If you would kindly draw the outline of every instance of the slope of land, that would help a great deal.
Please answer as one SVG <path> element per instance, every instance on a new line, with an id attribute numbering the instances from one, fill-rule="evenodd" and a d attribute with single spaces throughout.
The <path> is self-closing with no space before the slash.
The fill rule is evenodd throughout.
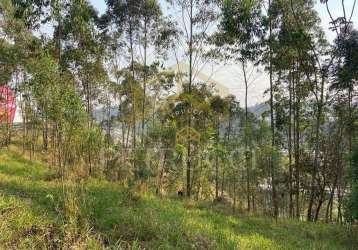
<path id="1" fill-rule="evenodd" d="M 60 181 L 49 167 L 39 162 L 31 162 L 22 158 L 17 152 L 1 149 L 0 154 L 0 249 L 358 249 L 358 229 L 335 225 L 315 224 L 293 221 L 275 221 L 268 219 L 239 216 L 229 216 L 213 210 L 206 205 L 173 199 L 159 198 L 149 194 L 141 195 L 135 194 L 120 186 L 103 180 L 89 180 L 75 183 Z"/>

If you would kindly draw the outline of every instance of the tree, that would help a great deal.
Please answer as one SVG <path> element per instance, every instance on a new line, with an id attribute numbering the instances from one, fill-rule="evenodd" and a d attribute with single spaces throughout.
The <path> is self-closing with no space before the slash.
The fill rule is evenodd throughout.
<path id="1" fill-rule="evenodd" d="M 251 201 L 250 186 L 250 167 L 249 161 L 251 153 L 251 148 L 249 151 L 249 135 L 248 98 L 248 90 L 249 84 L 247 74 L 247 63 L 256 63 L 255 60 L 259 53 L 259 45 L 258 41 L 262 38 L 264 31 L 262 27 L 262 16 L 261 12 L 262 4 L 260 1 L 240 1 L 226 0 L 219 2 L 222 10 L 222 16 L 219 27 L 219 32 L 215 34 L 213 38 L 214 42 L 219 48 L 220 51 L 223 46 L 227 53 L 224 57 L 233 59 L 235 63 L 238 62 L 242 65 L 242 70 L 245 87 L 245 118 L 244 127 L 245 159 L 247 182 L 247 208 L 250 212 Z"/>
<path id="2" fill-rule="evenodd" d="M 186 175 L 186 194 L 189 198 L 191 195 L 191 186 L 192 180 L 191 176 L 192 172 L 192 161 L 193 156 L 192 139 L 190 135 L 192 132 L 192 119 L 193 115 L 192 111 L 193 107 L 190 101 L 195 83 L 196 74 L 195 69 L 200 70 L 203 65 L 207 62 L 207 59 L 203 58 L 206 53 L 205 42 L 208 38 L 207 33 L 212 24 L 216 19 L 215 7 L 211 2 L 199 0 L 169 0 L 169 2 L 173 8 L 178 8 L 181 14 L 180 23 L 181 30 L 178 33 L 176 42 L 180 45 L 184 52 L 184 59 L 189 62 L 188 72 L 179 72 L 182 74 L 188 73 L 188 77 L 183 79 L 181 76 L 179 79 L 181 85 L 188 84 L 188 88 L 185 88 L 187 92 L 189 103 L 187 115 L 187 131 L 188 129 L 186 146 L 187 150 Z M 178 51 L 173 51 L 179 67 L 179 58 Z"/>
<path id="3" fill-rule="evenodd" d="M 346 206 L 346 214 L 348 221 L 353 222 L 357 221 L 358 219 L 358 153 L 356 145 L 355 145 L 351 156 L 352 166 L 352 189 L 350 194 L 347 198 L 345 206 Z"/>

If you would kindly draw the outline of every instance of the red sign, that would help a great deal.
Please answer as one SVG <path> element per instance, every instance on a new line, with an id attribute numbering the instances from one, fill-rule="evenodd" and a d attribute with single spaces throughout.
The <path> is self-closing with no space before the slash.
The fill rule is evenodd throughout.
<path id="1" fill-rule="evenodd" d="M 6 87 L 0 87 L 0 124 L 6 123 L 11 124 L 13 123 L 15 115 L 16 109 L 16 98 L 14 93 L 10 88 Z"/>

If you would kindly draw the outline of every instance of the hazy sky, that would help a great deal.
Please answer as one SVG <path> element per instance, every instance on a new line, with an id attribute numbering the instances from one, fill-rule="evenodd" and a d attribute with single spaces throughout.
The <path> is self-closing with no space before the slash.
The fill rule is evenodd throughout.
<path id="1" fill-rule="evenodd" d="M 213 74 L 213 78 L 229 88 L 231 93 L 237 96 L 241 103 L 243 103 L 244 93 L 244 87 L 240 67 L 234 65 L 232 66 L 223 66 L 215 70 L 215 73 L 212 72 L 211 67 L 207 67 L 204 71 L 207 75 Z M 264 95 L 264 91 L 268 88 L 269 84 L 267 75 L 264 73 L 257 72 L 257 69 L 250 69 L 252 72 L 250 81 L 252 82 L 249 91 L 249 105 L 253 105 L 257 103 L 261 102 L 268 97 Z M 319 0 L 317 0 L 316 9 L 321 19 L 322 26 L 326 32 L 328 39 L 332 41 L 334 37 L 334 33 L 329 30 L 330 17 L 327 12 L 325 5 L 319 3 Z M 343 10 L 340 0 L 329 0 L 330 11 L 334 17 L 342 16 Z M 101 14 L 105 11 L 106 7 L 104 0 L 89 0 Z M 354 0 L 345 0 L 347 17 L 351 12 Z M 352 20 L 355 26 L 357 27 L 358 21 L 358 3 L 357 5 Z"/>

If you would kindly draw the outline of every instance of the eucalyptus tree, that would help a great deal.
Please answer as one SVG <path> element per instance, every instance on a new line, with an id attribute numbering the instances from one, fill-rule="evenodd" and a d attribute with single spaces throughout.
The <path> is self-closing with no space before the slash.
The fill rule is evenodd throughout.
<path id="1" fill-rule="evenodd" d="M 313 212 L 312 212 L 317 194 L 318 179 L 317 177 L 320 161 L 320 135 L 324 112 L 326 105 L 326 99 L 325 94 L 327 83 L 329 80 L 329 71 L 333 64 L 335 59 L 335 55 L 331 53 L 327 58 L 327 43 L 324 38 L 323 32 L 319 30 L 318 36 L 310 35 L 311 40 L 308 44 L 313 55 L 313 59 L 311 65 L 317 72 L 313 78 L 308 80 L 316 86 L 311 90 L 315 97 L 316 105 L 315 113 L 316 119 L 315 126 L 314 161 L 310 186 L 310 197 L 307 212 L 307 220 L 314 220 Z M 349 22 L 346 14 L 344 1 L 342 1 L 344 16 L 343 18 L 333 19 L 332 20 L 333 30 L 335 30 L 339 40 L 346 35 L 347 27 L 352 15 L 349 17 Z M 291 8 L 294 15 L 296 24 L 300 27 L 307 22 L 295 12 L 295 6 L 291 0 Z M 326 4 L 327 9 L 332 19 L 332 17 L 328 7 L 328 0 L 320 1 Z M 307 6 L 311 9 L 313 9 L 313 3 Z M 354 11 L 354 6 L 352 12 Z"/>
<path id="2" fill-rule="evenodd" d="M 0 25 L 1 53 L 2 54 L 1 61 L 2 84 L 9 85 L 14 82 L 16 94 L 17 96 L 19 93 L 20 87 L 28 75 L 25 69 L 27 60 L 39 52 L 38 47 L 41 41 L 33 35 L 32 32 L 35 28 L 38 19 L 33 20 L 31 15 L 23 16 L 23 11 L 18 10 L 22 8 L 19 3 L 15 4 L 9 0 L 5 0 L 0 2 L 0 9 L 1 21 Z M 25 120 L 23 123 L 23 145 L 24 153 L 27 144 L 24 142 L 28 140 L 28 125 Z M 20 94 L 20 103 L 23 104 L 22 99 Z"/>
<path id="3" fill-rule="evenodd" d="M 355 139 L 354 144 L 354 146 L 352 150 L 351 158 L 352 164 L 352 189 L 346 201 L 345 207 L 346 211 L 345 215 L 348 221 L 353 223 L 357 221 L 358 221 L 358 156 L 357 143 Z M 356 140 L 356 135 L 355 138 Z"/>
<path id="4" fill-rule="evenodd" d="M 93 118 L 93 103 L 96 96 L 98 88 L 102 81 L 105 80 L 106 74 L 103 67 L 103 55 L 104 49 L 99 40 L 99 36 L 95 26 L 95 22 L 98 17 L 96 12 L 93 7 L 85 0 L 75 0 L 77 1 L 72 1 L 68 7 L 68 12 L 63 21 L 63 36 L 65 44 L 65 48 L 63 52 L 64 62 L 67 68 L 76 75 L 77 80 L 81 86 L 86 106 L 86 110 L 89 116 Z M 90 127 L 93 121 L 89 120 L 87 125 Z"/>
<path id="5" fill-rule="evenodd" d="M 143 92 L 141 112 L 142 112 L 141 131 L 141 143 L 144 147 L 145 122 L 146 117 L 145 113 L 146 101 L 147 90 L 148 72 L 148 50 L 155 45 L 160 45 L 158 39 L 163 17 L 161 16 L 163 15 L 159 3 L 155 0 L 145 0 L 141 2 L 140 11 L 140 32 L 138 32 L 138 39 L 143 48 Z"/>
<path id="6" fill-rule="evenodd" d="M 301 99 L 307 97 L 310 92 L 313 96 L 315 105 L 314 110 L 315 119 L 314 124 L 314 144 L 313 148 L 314 154 L 314 166 L 311 172 L 312 181 L 316 179 L 315 174 L 317 172 L 319 159 L 319 139 L 322 117 L 322 113 L 325 94 L 324 96 L 326 77 L 326 67 L 323 62 L 327 44 L 325 40 L 324 35 L 319 25 L 319 19 L 315 10 L 313 1 L 272 1 L 270 13 L 271 24 L 269 28 L 273 35 L 278 34 L 277 36 L 271 36 L 271 55 L 269 55 L 271 63 L 270 69 L 275 70 L 274 66 L 279 70 L 277 76 L 279 81 L 283 71 L 290 74 L 288 75 L 290 102 L 290 115 L 295 107 L 294 132 L 295 155 L 296 209 L 296 216 L 299 217 L 299 193 L 300 175 L 299 171 L 300 165 L 299 145 L 300 119 L 300 106 L 303 104 Z M 296 104 L 292 106 L 293 96 L 296 100 Z M 292 137 L 289 135 L 290 143 L 292 147 Z M 292 215 L 292 201 L 290 207 Z M 274 61 L 275 57 L 279 59 Z M 311 187 L 314 188 L 313 182 Z M 292 193 L 290 199 L 292 200 Z"/>
<path id="7" fill-rule="evenodd" d="M 222 12 L 219 26 L 219 30 L 213 37 L 213 41 L 219 48 L 219 53 L 224 48 L 225 57 L 241 64 L 243 77 L 245 86 L 245 109 L 244 134 L 245 154 L 247 186 L 247 208 L 250 212 L 251 201 L 250 186 L 250 174 L 249 159 L 251 154 L 249 148 L 249 127 L 248 94 L 249 80 L 247 74 L 247 64 L 257 62 L 257 58 L 260 53 L 260 49 L 259 40 L 263 37 L 264 33 L 262 24 L 263 20 L 261 11 L 263 2 L 254 0 L 247 1 L 235 0 L 224 0 L 219 2 Z"/>
<path id="8" fill-rule="evenodd" d="M 224 136 L 223 143 L 228 154 L 228 164 L 227 183 L 228 181 L 232 191 L 228 190 L 231 195 L 233 199 L 233 210 L 237 209 L 236 208 L 236 203 L 239 177 L 241 161 L 240 146 L 240 140 L 238 140 L 237 135 L 239 134 L 240 126 L 237 126 L 237 122 L 238 120 L 240 125 L 240 119 L 242 119 L 244 111 L 241 109 L 239 101 L 237 101 L 235 95 L 230 95 L 225 97 L 226 109 L 227 107 L 226 121 L 227 127 L 226 127 Z"/>
<path id="9" fill-rule="evenodd" d="M 96 23 L 98 16 L 92 5 L 86 0 L 76 0 L 70 2 L 65 16 L 62 21 L 62 25 L 61 36 L 64 42 L 64 48 L 62 54 L 62 65 L 75 76 L 75 81 L 79 86 L 85 103 L 86 111 L 88 115 L 87 126 L 90 129 L 93 125 L 93 107 L 97 99 L 101 86 L 107 79 L 107 72 L 105 71 L 103 63 L 104 59 L 104 47 L 99 39 L 99 34 L 96 27 Z M 89 166 L 89 173 L 92 174 L 92 165 L 94 161 L 91 154 L 92 150 L 91 143 L 87 144 L 88 150 L 88 157 L 87 162 Z"/>
<path id="10" fill-rule="evenodd" d="M 353 120 L 355 110 L 353 101 L 354 91 L 354 87 L 356 79 L 352 70 L 355 63 L 351 60 L 354 58 L 356 45 L 354 41 L 356 36 L 352 20 L 356 9 L 356 0 L 351 2 L 351 7 L 349 10 L 347 1 L 341 1 L 339 7 L 341 7 L 340 11 L 337 9 L 333 12 L 330 4 L 333 2 L 329 0 L 321 0 L 320 2 L 325 5 L 326 9 L 331 21 L 330 24 L 331 25 L 330 29 L 335 33 L 336 37 L 330 54 L 329 63 L 327 63 L 327 71 L 330 71 L 330 76 L 332 81 L 330 89 L 334 94 L 332 100 L 329 101 L 334 104 L 333 105 L 334 110 L 338 110 L 341 112 L 336 112 L 338 115 L 337 122 L 343 124 L 344 130 L 343 136 L 347 138 L 342 143 L 343 147 L 346 141 L 348 145 L 346 150 L 342 149 L 345 153 L 351 153 L 352 151 L 355 126 L 353 124 Z M 338 181 L 334 181 L 335 185 L 332 185 L 337 188 L 338 204 L 338 218 L 341 223 L 343 219 L 342 206 L 342 190 L 347 190 L 347 180 L 340 174 Z M 348 168 L 352 168 L 352 161 L 341 161 L 338 173 L 343 173 L 344 163 L 348 163 Z M 333 188 L 331 192 L 331 196 L 334 196 L 335 188 Z M 337 16 L 336 13 L 342 13 Z M 328 208 L 330 204 L 329 202 L 327 208 Z M 331 211 L 332 209 L 333 203 L 331 206 Z"/>
<path id="11" fill-rule="evenodd" d="M 354 121 L 354 103 L 353 103 L 356 90 L 355 90 L 358 80 L 358 65 L 357 61 L 358 57 L 358 31 L 353 29 L 351 27 L 347 27 L 347 31 L 336 38 L 334 47 L 334 51 L 336 58 L 334 66 L 332 70 L 333 81 L 331 85 L 331 90 L 335 90 L 340 93 L 344 91 L 345 95 L 344 97 L 348 112 L 347 123 L 347 135 L 349 139 L 349 152 L 352 148 L 352 142 L 354 127 L 353 123 Z"/>
<path id="12" fill-rule="evenodd" d="M 213 125 L 215 132 L 215 143 L 214 147 L 215 153 L 215 198 L 218 199 L 219 197 L 219 157 L 223 150 L 221 150 L 220 145 L 220 133 L 221 121 L 224 115 L 225 111 L 227 111 L 225 100 L 219 96 L 213 96 L 210 100 L 210 107 L 213 113 L 213 115 L 214 125 Z M 224 181 L 222 178 L 222 183 L 224 183 Z"/>
<path id="13" fill-rule="evenodd" d="M 123 166 L 127 163 L 127 148 L 130 134 L 132 115 L 130 111 L 131 89 L 132 86 L 128 86 L 128 75 L 131 74 L 128 69 L 126 60 L 128 56 L 125 37 L 122 27 L 118 25 L 118 22 L 114 20 L 114 17 L 109 10 L 97 20 L 97 22 L 100 32 L 100 36 L 105 46 L 106 54 L 106 63 L 108 70 L 109 77 L 112 81 L 109 81 L 109 88 L 102 93 L 108 96 L 110 109 L 115 109 L 114 117 L 108 117 L 107 122 L 110 120 L 109 124 L 119 127 L 121 131 L 119 141 L 113 140 L 113 145 L 109 145 L 114 152 L 110 154 L 113 158 L 108 161 L 107 168 L 108 174 L 111 173 L 115 175 L 119 180 L 119 176 L 117 164 Z M 115 139 L 111 136 L 108 136 L 109 140 Z M 122 152 L 118 157 L 118 151 Z"/>
<path id="14" fill-rule="evenodd" d="M 120 33 L 123 33 L 128 42 L 127 48 L 129 53 L 129 62 L 131 73 L 130 87 L 132 88 L 132 112 L 132 140 L 131 144 L 134 149 L 136 146 L 136 137 L 137 131 L 136 127 L 137 115 L 136 110 L 137 104 L 136 98 L 134 93 L 135 85 L 138 85 L 135 68 L 135 46 L 138 42 L 137 35 L 140 30 L 140 24 L 141 6 L 144 1 L 126 0 L 128 1 L 108 0 L 107 3 L 107 12 L 106 14 L 108 22 L 113 24 Z"/>
<path id="15" fill-rule="evenodd" d="M 6 40 L 6 27 L 4 27 L 8 21 L 5 12 L 3 8 L 7 8 L 5 4 L 0 7 L 1 11 L 0 13 L 0 17 L 2 21 L 0 28 L 1 28 L 0 35 L 1 33 L 0 40 L 0 53 L 1 57 L 0 62 L 0 82 L 1 82 L 0 86 L 6 86 L 12 79 L 13 75 L 16 70 L 17 66 L 17 59 L 19 59 L 17 54 L 15 45 L 11 44 L 11 41 Z M 2 108 L 1 115 L 1 120 L 5 123 L 0 125 L 0 129 L 6 130 L 3 132 L 4 136 L 1 136 L 0 143 L 1 146 L 5 145 L 8 146 L 11 139 L 10 132 L 10 126 L 8 117 L 8 105 L 6 102 L 8 98 L 6 93 L 5 99 L 3 95 L 1 98 L 2 105 L 1 110 Z M 5 106 L 3 106 L 5 102 Z"/>
<path id="16" fill-rule="evenodd" d="M 267 27 L 269 35 L 267 40 L 268 50 L 268 67 L 270 83 L 270 98 L 269 102 L 270 106 L 270 113 L 271 135 L 271 144 L 272 148 L 270 164 L 271 185 L 272 189 L 272 200 L 274 208 L 274 217 L 277 218 L 279 213 L 278 208 L 278 199 L 276 189 L 276 165 L 274 156 L 276 147 L 275 129 L 274 112 L 274 99 L 273 72 L 272 61 L 273 57 L 272 48 L 273 33 L 272 6 L 272 1 L 268 0 Z"/>
<path id="17" fill-rule="evenodd" d="M 64 15 L 63 11 L 66 0 L 58 0 L 54 1 L 46 0 L 31 0 L 27 1 L 17 0 L 11 0 L 12 5 L 15 11 L 13 17 L 20 22 L 26 27 L 27 31 L 22 31 L 18 30 L 18 34 L 37 32 L 42 33 L 42 29 L 44 25 L 47 25 L 54 21 L 59 24 L 52 24 L 54 31 L 54 40 L 49 39 L 48 42 L 43 41 L 46 47 L 53 47 L 48 53 L 55 53 L 60 62 L 60 54 L 61 40 L 59 35 L 61 15 Z M 43 146 L 46 151 L 48 147 L 48 126 L 47 117 L 42 117 L 41 120 L 42 120 Z M 45 34 L 41 34 L 42 39 L 48 36 L 51 36 L 51 32 L 48 32 Z M 19 75 L 21 73 L 19 71 L 15 74 Z M 57 43 L 54 48 L 53 43 Z M 24 127 L 26 123 L 25 121 Z"/>
<path id="18" fill-rule="evenodd" d="M 72 95 L 76 95 L 73 88 L 65 88 L 61 90 L 61 79 L 65 79 L 65 76 L 60 76 L 55 60 L 48 56 L 44 55 L 34 59 L 29 60 L 27 67 L 28 71 L 32 76 L 26 84 L 29 86 L 31 95 L 26 98 L 32 98 L 32 101 L 40 112 L 45 113 L 50 121 L 55 124 L 56 142 L 53 143 L 57 146 L 52 149 L 56 151 L 56 162 L 59 167 L 60 174 L 63 174 L 65 170 L 64 167 L 69 161 L 73 161 L 77 154 L 73 155 L 73 145 L 66 144 L 67 138 L 73 140 L 75 135 L 66 133 L 65 131 L 68 127 L 63 123 L 67 118 L 63 112 L 67 112 L 70 111 L 63 106 L 65 105 L 69 105 L 68 100 L 64 101 L 70 91 Z M 80 101 L 79 96 L 75 96 L 78 98 L 72 100 L 74 105 L 75 101 Z M 77 109 L 73 109 L 73 113 L 74 115 Z M 84 120 L 79 120 L 80 124 L 82 124 Z M 78 107 L 82 108 L 81 102 Z M 79 123 L 76 128 L 80 129 Z M 75 126 L 76 120 L 72 126 Z"/>
<path id="19" fill-rule="evenodd" d="M 11 0 L 11 2 L 15 10 L 14 17 L 14 18 L 19 19 L 21 19 L 26 27 L 32 29 L 36 29 L 40 28 L 41 25 L 49 20 L 49 17 L 46 12 L 47 12 L 47 8 L 51 5 L 51 0 Z"/>
<path id="20" fill-rule="evenodd" d="M 219 153 L 220 150 L 215 150 L 219 144 L 216 140 L 217 136 L 217 119 L 221 116 L 219 112 L 215 114 L 211 108 L 210 101 L 213 94 L 213 89 L 204 83 L 196 83 L 192 88 L 192 94 L 188 98 L 187 90 L 190 87 L 185 83 L 183 92 L 176 96 L 172 105 L 173 119 L 175 122 L 177 128 L 176 139 L 176 148 L 180 150 L 178 152 L 182 157 L 180 158 L 186 162 L 182 164 L 183 168 L 179 168 L 178 171 L 183 170 L 185 173 L 182 178 L 187 178 L 185 166 L 186 168 L 188 153 L 186 145 L 189 132 L 190 134 L 192 150 L 192 157 L 191 161 L 192 165 L 191 172 L 191 180 L 190 184 L 194 189 L 191 191 L 196 191 L 197 197 L 199 197 L 203 187 L 203 182 L 210 183 L 212 178 L 216 179 L 209 170 L 216 166 L 206 163 L 207 157 L 216 157 L 216 153 Z M 192 124 L 190 132 L 188 131 L 187 122 L 189 106 L 191 104 L 192 112 Z M 200 174 L 204 174 L 204 169 L 206 165 L 208 169 L 206 176 L 200 176 Z M 219 183 L 217 182 L 217 186 L 219 189 Z"/>
<path id="21" fill-rule="evenodd" d="M 193 109 L 191 101 L 197 75 L 208 62 L 208 58 L 204 56 L 208 53 L 208 46 L 206 46 L 210 30 L 217 19 L 217 15 L 215 5 L 213 1 L 201 0 L 166 0 L 172 8 L 171 11 L 177 17 L 176 21 L 178 30 L 173 53 L 176 59 L 179 73 L 183 75 L 184 73 L 184 77 L 178 77 L 179 84 L 183 85 L 187 84 L 187 88 L 184 88 L 186 92 L 188 104 L 187 116 L 187 120 L 186 124 L 187 130 L 186 148 L 187 152 L 186 167 L 186 194 L 189 198 L 191 194 L 191 188 L 192 178 L 191 178 L 193 163 L 193 149 L 191 134 L 194 132 L 192 128 L 193 118 Z M 189 63 L 187 72 L 182 72 L 179 66 L 182 60 Z"/>
<path id="22" fill-rule="evenodd" d="M 30 145 L 30 157 L 32 157 L 37 146 L 40 126 L 39 122 L 45 114 L 50 124 L 55 124 L 52 131 L 55 135 L 50 148 L 55 151 L 53 160 L 59 167 L 60 172 L 64 174 L 65 166 L 79 164 L 83 152 L 83 148 L 86 143 L 82 136 L 86 134 L 84 127 L 86 117 L 80 96 L 78 94 L 76 89 L 73 75 L 68 71 L 63 73 L 59 69 L 58 61 L 51 56 L 50 49 L 46 40 L 37 37 L 32 34 L 34 28 L 29 28 L 25 18 L 18 18 L 15 14 L 18 6 L 9 4 L 5 9 L 2 4 L 2 10 L 4 10 L 4 25 L 0 28 L 3 28 L 7 38 L 11 40 L 14 47 L 14 63 L 7 66 L 13 65 L 17 89 L 20 93 L 23 113 L 26 138 L 22 138 Z M 7 80 L 11 80 L 10 74 Z"/>
<path id="23" fill-rule="evenodd" d="M 354 97 L 356 96 L 357 90 L 357 61 L 358 55 L 357 50 L 358 46 L 358 32 L 350 27 L 347 28 L 347 33 L 340 34 L 340 36 L 336 38 L 333 49 L 336 60 L 331 70 L 332 82 L 330 87 L 331 93 L 334 94 L 332 99 L 333 107 L 341 112 L 336 112 L 338 115 L 337 120 L 340 124 L 343 130 L 343 139 L 341 145 L 346 155 L 351 155 L 348 159 L 348 161 L 339 161 L 335 175 L 336 178 L 331 192 L 334 196 L 335 191 L 337 188 L 337 195 L 341 198 L 341 191 L 350 187 L 350 185 L 354 191 L 354 186 L 351 182 L 346 173 L 354 170 L 354 158 L 350 159 L 350 157 L 354 157 L 354 142 L 356 127 L 355 123 L 357 112 L 357 103 Z M 343 216 L 341 211 L 342 207 L 342 199 L 339 199 L 338 211 L 340 220 Z M 333 206 L 333 201 L 326 206 Z M 354 176 L 352 179 L 354 183 Z"/>
<path id="24" fill-rule="evenodd" d="M 289 213 L 291 217 L 294 211 L 293 198 L 295 194 L 296 212 L 296 217 L 299 217 L 300 212 L 300 171 L 301 167 L 300 160 L 300 115 L 302 112 L 302 103 L 308 95 L 304 85 L 306 77 L 312 75 L 312 68 L 308 67 L 311 61 L 310 48 L 306 45 L 310 42 L 308 39 L 310 30 L 314 27 L 315 21 L 314 17 L 310 11 L 306 9 L 305 3 L 299 2 L 295 7 L 300 16 L 304 16 L 307 23 L 298 27 L 295 21 L 295 13 L 292 13 L 290 1 L 272 1 L 270 8 L 269 13 L 271 36 L 268 42 L 270 48 L 267 56 L 271 78 L 270 94 L 271 118 L 274 120 L 275 124 L 270 123 L 274 133 L 275 150 L 280 150 L 278 146 L 280 139 L 280 132 L 283 128 L 283 124 L 287 126 L 287 136 L 283 132 L 283 138 L 287 138 L 287 145 L 289 161 L 288 164 L 289 171 L 288 175 L 289 199 Z M 274 108 L 277 115 L 272 116 Z M 284 114 L 287 109 L 289 114 Z M 293 157 L 294 159 L 294 172 L 293 169 Z M 287 100 L 287 104 L 284 104 L 285 99 Z M 294 179 L 295 185 L 292 184 Z M 273 79 L 276 79 L 274 84 Z"/>
<path id="25" fill-rule="evenodd" d="M 177 129 L 175 120 L 173 118 L 172 108 L 174 97 L 171 90 L 173 87 L 174 73 L 162 69 L 156 65 L 151 65 L 148 69 L 148 89 L 151 95 L 147 97 L 151 103 L 150 108 L 151 117 L 146 128 L 145 147 L 151 149 L 146 151 L 149 163 L 147 163 L 154 173 L 155 183 L 155 189 L 157 194 L 162 194 L 165 183 L 168 183 L 168 175 L 170 180 L 169 183 L 176 183 L 178 179 L 178 171 L 175 170 L 171 172 L 172 162 L 174 157 L 176 136 Z M 171 188 L 176 185 L 170 185 L 167 186 Z"/>

